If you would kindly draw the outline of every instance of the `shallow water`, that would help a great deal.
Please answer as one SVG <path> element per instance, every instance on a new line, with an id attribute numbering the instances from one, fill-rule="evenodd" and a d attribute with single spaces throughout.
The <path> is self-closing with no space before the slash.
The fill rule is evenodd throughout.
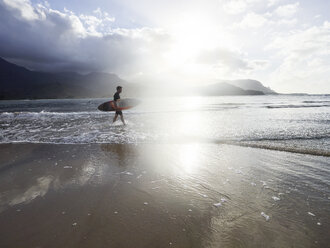
<path id="1" fill-rule="evenodd" d="M 80 144 L 99 143 L 166 143 L 199 142 L 226 143 L 263 148 L 328 156 L 330 155 L 330 96 L 301 96 L 280 95 L 276 96 L 196 97 L 148 98 L 142 100 L 142 104 L 123 113 L 128 124 L 125 128 L 119 121 L 112 125 L 113 112 L 99 112 L 96 107 L 107 99 L 49 100 L 13 101 L 0 101 L 0 108 L 0 143 L 26 143 Z"/>

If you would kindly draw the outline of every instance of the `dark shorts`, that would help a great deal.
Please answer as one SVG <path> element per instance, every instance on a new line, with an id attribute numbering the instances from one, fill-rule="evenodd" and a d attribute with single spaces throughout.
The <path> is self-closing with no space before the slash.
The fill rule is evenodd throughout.
<path id="1" fill-rule="evenodd" d="M 117 110 L 116 113 L 116 114 L 121 115 L 122 115 L 122 111 L 121 110 Z"/>

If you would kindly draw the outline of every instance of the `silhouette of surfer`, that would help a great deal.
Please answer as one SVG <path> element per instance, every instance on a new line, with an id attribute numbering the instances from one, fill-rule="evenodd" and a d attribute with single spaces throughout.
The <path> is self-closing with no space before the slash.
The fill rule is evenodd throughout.
<path id="1" fill-rule="evenodd" d="M 118 115 L 120 115 L 121 120 L 125 126 L 126 124 L 124 120 L 123 115 L 123 114 L 121 110 L 117 110 L 117 102 L 121 101 L 120 100 L 120 93 L 122 92 L 122 88 L 121 86 L 117 86 L 116 90 L 117 90 L 113 97 L 114 97 L 114 99 L 116 111 L 115 115 L 113 119 L 113 124 L 117 119 Z"/>

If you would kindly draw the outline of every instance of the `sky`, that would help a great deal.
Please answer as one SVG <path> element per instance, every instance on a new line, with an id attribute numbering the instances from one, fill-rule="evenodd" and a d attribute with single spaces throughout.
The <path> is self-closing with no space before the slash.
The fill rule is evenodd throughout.
<path id="1" fill-rule="evenodd" d="M 193 0 L 73 0 L 69 1 L 57 0 L 42 1 L 38 0 L 0 0 L 0 56 L 12 62 L 33 70 L 50 71 L 73 71 L 84 73 L 95 71 L 111 72 L 130 82 L 142 82 L 158 85 L 176 85 L 185 86 L 215 83 L 221 80 L 248 79 L 258 80 L 278 92 L 285 93 L 303 92 L 308 93 L 330 93 L 330 1 L 324 0 Z"/>

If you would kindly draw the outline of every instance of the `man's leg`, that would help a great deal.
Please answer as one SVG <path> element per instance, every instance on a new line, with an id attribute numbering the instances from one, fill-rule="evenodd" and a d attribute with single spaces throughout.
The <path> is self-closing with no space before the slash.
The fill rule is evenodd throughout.
<path id="1" fill-rule="evenodd" d="M 117 120 L 118 114 L 116 113 L 113 119 L 113 123 Z"/>
<path id="2" fill-rule="evenodd" d="M 126 125 L 125 120 L 124 122 L 123 114 L 121 114 L 120 117 L 123 124 Z"/>

